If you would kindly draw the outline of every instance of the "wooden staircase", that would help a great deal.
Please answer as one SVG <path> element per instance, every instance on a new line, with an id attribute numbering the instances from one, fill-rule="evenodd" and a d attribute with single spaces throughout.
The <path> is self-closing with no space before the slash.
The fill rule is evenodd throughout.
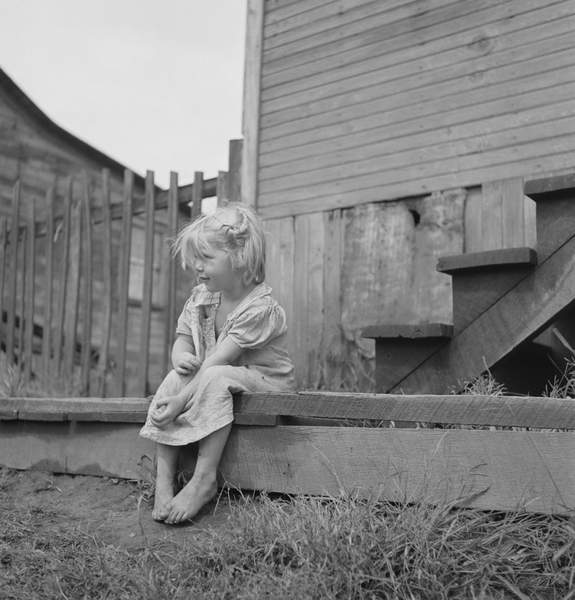
<path id="1" fill-rule="evenodd" d="M 523 344 L 528 343 L 575 308 L 575 190 L 567 189 L 532 196 L 536 202 L 537 248 L 520 247 L 443 257 L 439 261 L 437 269 L 452 276 L 453 292 L 453 329 L 451 335 L 446 324 L 427 324 L 416 326 L 380 326 L 367 328 L 363 334 L 376 340 L 377 391 L 412 394 L 423 393 L 439 394 L 455 392 L 485 371 L 496 366 Z M 555 326 L 555 344 L 569 342 Z"/>

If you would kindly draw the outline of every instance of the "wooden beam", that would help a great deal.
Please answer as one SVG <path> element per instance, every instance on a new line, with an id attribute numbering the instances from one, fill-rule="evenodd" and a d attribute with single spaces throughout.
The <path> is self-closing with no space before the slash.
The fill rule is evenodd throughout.
<path id="1" fill-rule="evenodd" d="M 248 416 L 261 415 L 307 417 L 346 420 L 400 421 L 457 425 L 542 428 L 551 429 L 575 429 L 575 413 L 572 399 L 473 395 L 416 395 L 319 392 L 277 393 L 238 394 L 234 401 L 234 412 L 236 416 Z M 50 420 L 107 421 L 144 423 L 150 400 L 146 398 L 0 398 L 0 420 L 8 416 L 22 420 L 42 420 L 43 415 L 54 415 Z"/>
<path id="2" fill-rule="evenodd" d="M 247 7 L 246 36 L 243 103 L 243 116 L 242 131 L 244 139 L 241 176 L 242 186 L 241 195 L 243 203 L 257 208 L 257 188 L 259 141 L 261 78 L 263 42 L 263 28 L 265 4 L 263 0 L 248 0 Z"/>
<path id="3" fill-rule="evenodd" d="M 438 259 L 437 270 L 443 273 L 451 274 L 458 271 L 481 269 L 505 266 L 514 266 L 535 265 L 537 262 L 537 254 L 534 249 L 525 247 L 510 248 L 462 254 L 458 255 L 444 256 Z"/>

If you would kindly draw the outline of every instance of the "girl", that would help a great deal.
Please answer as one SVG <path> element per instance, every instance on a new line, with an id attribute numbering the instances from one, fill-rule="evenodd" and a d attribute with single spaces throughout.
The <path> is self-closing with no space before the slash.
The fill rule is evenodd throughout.
<path id="1" fill-rule="evenodd" d="M 151 403 L 146 422 L 139 435 L 157 442 L 157 472 L 153 518 L 169 524 L 180 523 L 195 516 L 203 505 L 215 495 L 217 468 L 228 437 L 233 419 L 232 393 L 244 392 L 281 391 L 294 389 L 293 366 L 286 350 L 286 321 L 284 311 L 271 296 L 271 288 L 264 283 L 265 241 L 261 223 L 253 211 L 243 205 L 232 204 L 218 209 L 212 216 L 202 216 L 181 231 L 176 240 L 174 251 L 180 255 L 184 269 L 191 266 L 200 282 L 193 290 L 177 322 L 176 337 L 171 356 L 174 369 L 165 377 Z M 194 442 L 200 442 L 194 476 L 175 497 L 173 490 L 179 447 Z"/>

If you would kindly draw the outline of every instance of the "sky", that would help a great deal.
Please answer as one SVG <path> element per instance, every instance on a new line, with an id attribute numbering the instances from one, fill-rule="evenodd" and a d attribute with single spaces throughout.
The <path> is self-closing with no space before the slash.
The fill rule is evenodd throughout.
<path id="1" fill-rule="evenodd" d="M 227 170 L 229 139 L 241 138 L 241 124 L 246 8 L 247 0 L 0 0 L 0 65 L 22 90 L 58 125 L 140 174 L 153 169 L 158 184 L 168 186 L 170 170 L 178 172 L 180 184 L 190 183 L 196 170 L 203 171 L 205 178 L 215 177 L 218 170 Z"/>

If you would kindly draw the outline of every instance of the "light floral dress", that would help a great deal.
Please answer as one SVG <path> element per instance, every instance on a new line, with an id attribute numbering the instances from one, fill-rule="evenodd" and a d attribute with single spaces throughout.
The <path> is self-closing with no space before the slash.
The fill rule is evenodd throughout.
<path id="1" fill-rule="evenodd" d="M 182 413 L 171 423 L 161 430 L 150 422 L 150 412 L 160 398 L 175 395 L 196 376 L 183 376 L 171 370 L 160 385 L 151 403 L 146 422 L 140 432 L 141 436 L 166 445 L 185 445 L 199 440 L 233 421 L 233 407 L 232 394 L 242 392 L 286 391 L 294 389 L 293 366 L 288 354 L 286 344 L 286 319 L 284 309 L 271 297 L 271 288 L 262 282 L 230 313 L 217 337 L 215 327 L 216 312 L 220 304 L 220 292 L 212 293 L 202 284 L 195 287 L 178 320 L 176 333 L 192 337 L 196 357 L 202 362 L 228 336 L 243 350 L 234 365 L 210 366 L 199 377 L 197 391 L 188 401 Z"/>

